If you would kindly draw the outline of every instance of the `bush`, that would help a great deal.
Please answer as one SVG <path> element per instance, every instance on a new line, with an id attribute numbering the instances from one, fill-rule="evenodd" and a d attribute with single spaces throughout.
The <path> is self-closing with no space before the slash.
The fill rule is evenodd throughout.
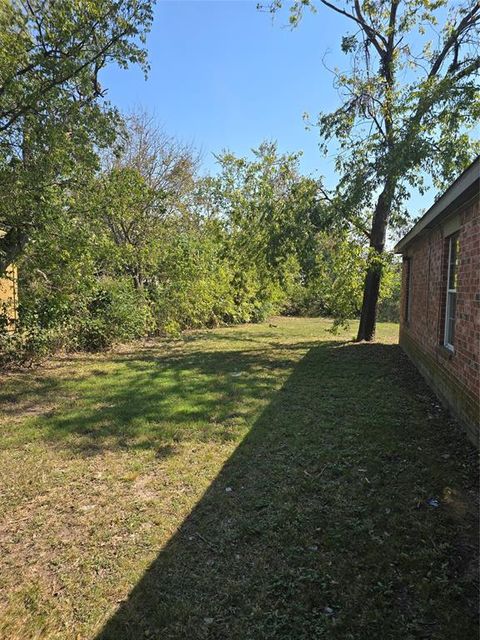
<path id="1" fill-rule="evenodd" d="M 156 325 L 159 332 L 174 335 L 184 329 L 199 328 L 207 326 L 215 326 L 224 321 L 234 310 L 233 294 L 231 286 L 231 273 L 219 254 L 219 247 L 210 239 L 200 234 L 196 235 L 180 234 L 173 240 L 159 267 L 159 272 L 165 274 L 150 292 Z"/>
<path id="2" fill-rule="evenodd" d="M 148 334 L 152 328 L 152 317 L 146 301 L 143 292 L 135 289 L 131 280 L 124 278 L 119 280 L 109 279 L 102 280 L 87 304 L 87 313 L 80 321 L 76 340 L 78 348 L 90 351 L 104 350 L 112 346 L 115 342 L 131 340 Z"/>
<path id="3" fill-rule="evenodd" d="M 46 329 L 42 328 L 37 325 L 33 325 L 25 329 L 19 329 L 13 333 L 9 333 L 5 331 L 0 332 L 0 368 L 12 366 L 31 366 L 38 363 L 46 357 L 58 350 L 63 345 L 63 338 L 61 330 L 55 329 Z"/>
<path id="4" fill-rule="evenodd" d="M 104 279 L 99 282 L 97 288 L 88 295 L 80 296 L 69 302 L 60 297 L 45 298 L 36 304 L 20 310 L 20 321 L 16 331 L 12 333 L 7 332 L 5 324 L 0 323 L 0 368 L 14 365 L 29 366 L 62 349 L 69 351 L 79 350 L 94 351 L 104 350 L 112 346 L 115 342 L 131 340 L 148 334 L 152 329 L 152 316 L 143 293 L 135 289 L 131 281 L 125 278 L 116 280 Z"/>
<path id="5" fill-rule="evenodd" d="M 378 321 L 385 322 L 391 322 L 398 323 L 400 319 L 400 314 L 399 310 L 400 306 L 401 284 L 401 264 L 396 260 L 394 256 L 390 256 L 390 261 L 386 264 L 384 269 L 380 293 L 377 316 Z"/>

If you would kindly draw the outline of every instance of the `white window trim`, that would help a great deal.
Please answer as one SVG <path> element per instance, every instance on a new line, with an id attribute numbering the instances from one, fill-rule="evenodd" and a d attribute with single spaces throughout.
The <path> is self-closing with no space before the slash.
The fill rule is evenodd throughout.
<path id="1" fill-rule="evenodd" d="M 444 346 L 451 351 L 454 352 L 454 345 L 448 342 L 448 337 L 449 318 L 450 306 L 450 293 L 457 293 L 457 289 L 451 289 L 450 286 L 451 260 L 452 245 L 452 241 L 457 238 L 456 234 L 452 234 L 448 239 L 449 243 L 447 270 L 447 284 L 445 306 L 444 338 Z"/>

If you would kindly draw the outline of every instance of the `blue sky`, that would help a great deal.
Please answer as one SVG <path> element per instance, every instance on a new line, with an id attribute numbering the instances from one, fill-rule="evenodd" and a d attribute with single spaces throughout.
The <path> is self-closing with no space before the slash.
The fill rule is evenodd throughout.
<path id="1" fill-rule="evenodd" d="M 318 130 L 306 131 L 302 116 L 306 111 L 313 119 L 319 111 L 331 111 L 338 103 L 338 96 L 332 85 L 332 76 L 323 65 L 348 67 L 348 60 L 340 51 L 341 36 L 350 27 L 342 17 L 322 8 L 316 15 L 308 13 L 298 28 L 293 30 L 286 26 L 288 14 L 274 18 L 257 10 L 255 0 L 160 0 L 156 8 L 153 28 L 148 38 L 148 46 L 151 69 L 147 81 L 139 69 L 122 70 L 112 66 L 103 73 L 103 81 L 109 99 L 124 111 L 140 106 L 154 113 L 167 132 L 201 149 L 205 171 L 215 171 L 213 154 L 227 148 L 242 156 L 265 139 L 277 140 L 281 151 L 304 151 L 300 166 L 304 173 L 325 177 L 329 187 L 334 185 L 333 158 L 326 158 L 318 151 Z M 412 203 L 412 214 L 417 215 L 419 205 L 428 205 L 433 197 L 432 191 L 422 203 L 417 196 Z"/>
<path id="2" fill-rule="evenodd" d="M 332 175 L 327 162 L 318 152 L 318 134 L 316 130 L 306 131 L 302 116 L 305 111 L 313 116 L 320 110 L 329 110 L 335 106 L 337 99 L 331 76 L 322 65 L 323 57 L 332 66 L 343 62 L 339 52 L 339 42 L 346 25 L 342 19 L 327 11 L 307 17 L 296 31 L 284 26 L 288 16 L 277 17 L 273 22 L 270 15 L 257 10 L 255 1 L 160 0 L 156 8 L 154 26 L 148 38 L 148 47 L 151 69 L 146 82 L 140 69 L 132 68 L 127 71 L 112 67 L 103 74 L 103 84 L 108 90 L 108 98 L 123 110 L 141 106 L 154 113 L 167 132 L 202 148 L 205 167 L 213 170 L 215 162 L 212 154 L 228 148 L 239 154 L 245 154 L 265 139 L 277 139 L 282 151 L 303 150 L 302 170 L 307 173 Z"/>

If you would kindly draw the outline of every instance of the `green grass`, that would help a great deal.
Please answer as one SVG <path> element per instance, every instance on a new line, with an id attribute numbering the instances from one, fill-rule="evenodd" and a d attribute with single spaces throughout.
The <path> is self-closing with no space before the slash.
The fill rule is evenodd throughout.
<path id="1" fill-rule="evenodd" d="M 161 639 L 272 640 L 340 639 L 344 640 L 477 639 L 476 454 L 456 426 L 448 418 L 396 344 L 397 326 L 380 324 L 377 344 L 350 343 L 355 328 L 337 337 L 328 333 L 328 321 L 282 318 L 266 324 L 191 333 L 177 340 L 128 346 L 108 354 L 58 357 L 36 370 L 5 375 L 0 381 L 0 639 L 105 640 Z M 437 508 L 427 504 L 430 497 L 440 500 Z"/>

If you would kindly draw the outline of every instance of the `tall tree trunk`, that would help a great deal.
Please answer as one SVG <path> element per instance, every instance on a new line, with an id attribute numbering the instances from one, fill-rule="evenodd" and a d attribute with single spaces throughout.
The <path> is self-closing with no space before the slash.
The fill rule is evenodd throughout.
<path id="1" fill-rule="evenodd" d="M 386 238 L 388 223 L 397 182 L 396 176 L 392 171 L 392 161 L 395 156 L 395 137 L 393 123 L 393 94 L 395 83 L 395 59 L 394 55 L 397 12 L 400 0 L 391 0 L 390 9 L 388 38 L 382 57 L 381 70 L 386 86 L 382 109 L 383 113 L 387 151 L 384 161 L 387 172 L 383 189 L 378 198 L 373 217 L 370 238 L 370 254 L 365 280 L 361 315 L 357 337 L 357 341 L 372 341 L 375 336 L 377 309 L 382 273 L 382 261 Z"/>
<path id="2" fill-rule="evenodd" d="M 375 336 L 377 308 L 381 278 L 381 273 L 379 265 L 368 266 L 368 268 L 365 279 L 363 297 L 362 308 L 359 327 L 357 337 L 357 341 L 365 340 L 366 341 L 372 341 Z"/>
<path id="3" fill-rule="evenodd" d="M 382 260 L 386 238 L 386 234 L 395 185 L 391 183 L 385 186 L 377 201 L 373 218 L 370 240 L 370 250 L 369 263 L 365 278 L 362 307 L 359 327 L 356 341 L 372 341 L 375 336 L 377 310 L 382 271 Z"/>

